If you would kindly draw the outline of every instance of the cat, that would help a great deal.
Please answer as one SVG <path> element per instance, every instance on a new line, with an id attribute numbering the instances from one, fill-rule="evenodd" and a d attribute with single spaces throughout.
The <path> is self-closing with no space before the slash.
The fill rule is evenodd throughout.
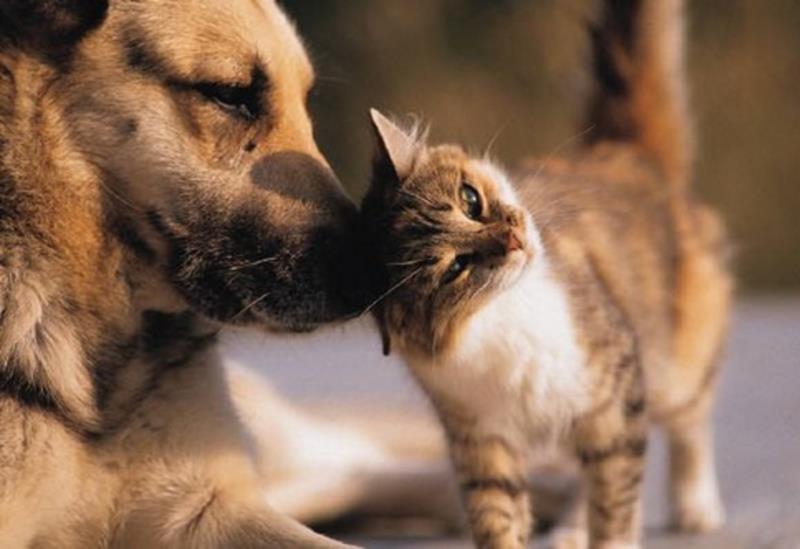
<path id="1" fill-rule="evenodd" d="M 550 540 L 555 547 L 639 547 L 641 543 L 641 485 L 649 424 L 658 423 L 667 431 L 670 454 L 670 492 L 674 526 L 699 533 L 718 527 L 724 519 L 714 466 L 710 417 L 733 285 L 727 264 L 727 236 L 717 214 L 694 198 L 689 185 L 692 156 L 692 136 L 683 65 L 683 5 L 677 0 L 606 1 L 591 31 L 595 88 L 588 104 L 584 143 L 570 156 L 529 162 L 511 176 L 489 158 L 472 156 L 456 145 L 428 146 L 424 132 L 404 129 L 377 111 L 370 113 L 378 144 L 371 183 L 361 211 L 383 265 L 388 292 L 375 309 L 387 351 L 397 349 L 432 402 L 445 431 L 474 540 L 481 548 L 518 548 L 526 545 L 532 526 L 526 478 L 529 454 L 551 444 L 572 451 L 581 467 L 585 498 L 577 512 Z"/>

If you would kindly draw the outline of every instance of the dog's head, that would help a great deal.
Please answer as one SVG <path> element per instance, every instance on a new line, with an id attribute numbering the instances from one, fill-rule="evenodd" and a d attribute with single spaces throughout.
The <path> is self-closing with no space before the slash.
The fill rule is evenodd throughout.
<path id="1" fill-rule="evenodd" d="M 124 219 L 126 238 L 143 258 L 166 269 L 168 278 L 192 307 L 217 321 L 258 322 L 276 329 L 304 329 L 358 312 L 368 298 L 369 286 L 362 278 L 367 269 L 360 251 L 356 213 L 316 145 L 305 102 L 314 81 L 313 68 L 291 24 L 273 0 L 9 0 L 0 5 L 1 31 L 16 50 L 32 52 L 54 69 L 55 75 L 45 91 L 48 100 L 57 103 L 61 121 L 81 155 L 90 159 L 103 180 L 113 217 Z"/>

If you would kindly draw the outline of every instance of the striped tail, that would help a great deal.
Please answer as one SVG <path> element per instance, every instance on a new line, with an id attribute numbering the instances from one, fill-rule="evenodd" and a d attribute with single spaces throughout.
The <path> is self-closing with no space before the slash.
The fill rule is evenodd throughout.
<path id="1" fill-rule="evenodd" d="M 688 105 L 684 59 L 683 1 L 679 0 L 602 0 L 602 12 L 599 20 L 591 29 L 595 89 L 590 100 L 587 124 L 590 128 L 587 138 L 589 142 L 612 141 L 636 144 L 653 156 L 663 169 L 670 184 L 681 187 L 688 184 L 693 156 L 694 139 Z"/>

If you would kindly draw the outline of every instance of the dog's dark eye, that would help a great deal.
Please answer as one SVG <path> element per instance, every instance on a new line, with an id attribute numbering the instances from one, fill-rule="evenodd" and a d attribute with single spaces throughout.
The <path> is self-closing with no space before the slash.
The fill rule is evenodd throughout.
<path id="1" fill-rule="evenodd" d="M 448 267 L 443 276 L 442 282 L 445 284 L 452 282 L 458 278 L 469 266 L 471 262 L 471 256 L 467 254 L 462 254 L 455 257 L 452 263 Z"/>
<path id="2" fill-rule="evenodd" d="M 195 89 L 208 100 L 213 102 L 224 110 L 238 115 L 249 120 L 253 120 L 257 117 L 259 109 L 259 100 L 258 91 L 255 86 L 242 86 L 211 83 L 201 83 L 195 85 Z"/>
<path id="3" fill-rule="evenodd" d="M 478 220 L 481 216 L 483 208 L 482 201 L 480 195 L 476 189 L 467 183 L 461 185 L 460 193 L 460 197 L 464 205 L 464 211 L 469 218 L 473 220 Z"/>

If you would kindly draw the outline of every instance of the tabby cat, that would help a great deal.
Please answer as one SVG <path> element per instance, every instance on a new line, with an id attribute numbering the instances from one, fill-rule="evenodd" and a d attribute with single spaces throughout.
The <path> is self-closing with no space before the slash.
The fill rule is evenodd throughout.
<path id="1" fill-rule="evenodd" d="M 386 270 L 389 292 L 377 308 L 386 351 L 393 344 L 431 399 L 445 429 L 474 539 L 479 548 L 514 548 L 526 545 L 532 527 L 526 478 L 529 453 L 553 444 L 573 452 L 581 465 L 585 499 L 582 510 L 551 539 L 554 546 L 639 547 L 641 542 L 641 485 L 649 424 L 654 421 L 665 427 L 670 445 L 671 505 L 676 528 L 707 532 L 724 520 L 715 473 L 709 420 L 720 352 L 726 328 L 732 282 L 726 267 L 724 230 L 716 215 L 693 197 L 689 187 L 692 139 L 684 84 L 682 4 L 677 0 L 605 1 L 599 21 L 591 30 L 596 86 L 589 105 L 584 144 L 569 157 L 530 162 L 512 177 L 487 158 L 471 156 L 456 145 L 428 146 L 419 132 L 406 131 L 374 110 L 371 115 L 379 144 L 371 187 L 362 209 Z"/>

